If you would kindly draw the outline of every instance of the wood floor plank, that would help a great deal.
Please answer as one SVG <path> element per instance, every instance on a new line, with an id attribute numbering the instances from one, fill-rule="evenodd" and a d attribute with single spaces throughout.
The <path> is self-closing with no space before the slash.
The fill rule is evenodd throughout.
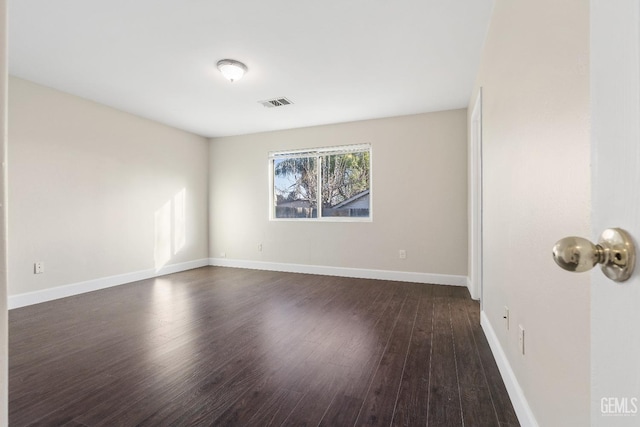
<path id="1" fill-rule="evenodd" d="M 427 419 L 427 398 L 429 390 L 429 369 L 431 356 L 432 334 L 434 307 L 433 286 L 424 287 L 420 294 L 415 324 L 409 347 L 405 368 L 401 381 L 401 385 L 396 403 L 392 425 L 408 427 L 419 425 Z"/>
<path id="2" fill-rule="evenodd" d="M 484 415 L 492 411 L 501 425 L 517 425 L 515 414 L 480 326 L 478 305 L 469 299 L 467 288 L 214 267 L 206 267 L 13 310 L 9 314 L 9 426 L 66 426 L 70 427 L 196 425 L 283 426 L 424 425 L 460 425 L 485 420 Z M 484 394 L 478 380 L 486 377 Z"/>
<path id="3" fill-rule="evenodd" d="M 308 383 L 304 394 L 296 406 L 285 420 L 282 425 L 287 426 L 291 425 L 300 426 L 318 426 L 326 413 L 329 406 L 340 389 L 344 389 L 345 381 L 344 373 L 347 368 L 337 365 L 325 365 L 316 369 L 312 378 Z"/>
<path id="4" fill-rule="evenodd" d="M 116 413 L 106 418 L 102 418 L 102 413 L 90 420 L 82 419 L 82 422 L 108 425 L 113 421 L 125 418 L 131 421 L 133 425 L 155 425 L 168 420 L 179 419 L 184 416 L 195 416 L 199 413 L 208 413 L 212 417 L 217 417 L 246 390 L 256 386 L 262 377 L 257 373 L 251 376 L 251 370 L 261 362 L 272 357 L 259 345 L 259 336 L 255 335 L 252 339 L 244 340 L 227 346 L 225 350 L 216 354 L 217 357 L 204 359 L 195 363 L 186 371 L 191 373 L 186 377 L 179 372 L 163 381 L 164 386 L 146 390 L 140 397 L 140 401 L 122 407 L 121 413 Z M 154 407 L 154 402 L 163 401 L 168 403 L 177 398 L 181 401 L 181 406 L 165 405 L 159 410 Z M 212 403 L 209 398 L 211 394 L 223 396 L 217 401 Z M 275 366 L 280 367 L 287 366 L 277 360 Z M 246 389 L 233 387 L 241 383 Z"/>
<path id="5" fill-rule="evenodd" d="M 304 349 L 296 352 L 290 347 L 289 354 L 277 359 L 277 367 L 271 371 L 271 374 L 265 376 L 243 392 L 236 401 L 230 404 L 218 417 L 214 419 L 213 424 L 220 426 L 248 425 L 250 421 L 262 407 L 266 405 L 276 397 L 276 394 L 282 387 L 291 385 L 290 372 L 296 372 L 297 367 L 306 366 L 306 361 L 311 357 L 311 349 Z M 294 374 L 294 381 L 299 376 Z"/>
<path id="6" fill-rule="evenodd" d="M 462 426 L 462 417 L 459 384 L 456 364 L 451 320 L 450 301 L 449 297 L 438 296 L 435 300 L 434 321 L 429 376 L 428 412 L 427 425 L 434 426 Z"/>
<path id="7" fill-rule="evenodd" d="M 276 391 L 268 401 L 260 408 L 254 414 L 245 425 L 250 426 L 262 427 L 277 426 L 281 426 L 297 406 L 302 398 L 303 393 L 290 390 L 281 389 Z"/>
<path id="8" fill-rule="evenodd" d="M 487 405 L 487 396 L 490 396 L 488 385 L 479 355 L 476 348 L 472 330 L 466 315 L 467 310 L 463 300 L 451 302 L 452 325 L 455 353 L 461 397 L 462 414 L 465 425 L 479 425 L 487 427 L 499 427 L 499 421 L 492 399 Z"/>
<path id="9" fill-rule="evenodd" d="M 148 375 L 145 381 L 137 384 L 138 388 L 147 385 L 151 388 L 161 380 L 168 381 L 173 376 L 183 376 L 193 364 L 190 360 L 192 356 L 190 350 L 191 346 L 185 347 L 184 343 L 178 345 L 169 342 L 165 345 L 158 345 L 153 355 L 144 359 L 148 363 L 160 367 L 155 371 L 157 375 Z M 111 379 L 119 377 L 123 377 L 128 380 L 137 375 L 138 371 L 146 369 L 146 363 L 132 371 L 129 367 L 136 364 L 140 359 L 139 355 L 140 351 L 136 351 L 131 348 L 120 345 L 115 348 L 120 351 L 98 352 L 93 352 L 83 357 L 88 364 L 100 366 L 100 358 L 106 357 L 108 361 L 102 364 L 101 371 Z M 222 360 L 226 360 L 228 353 L 236 349 L 236 345 L 241 346 L 236 350 L 243 351 L 242 343 L 251 343 L 257 335 L 250 336 L 245 339 L 243 337 L 244 333 L 252 329 L 238 331 L 239 340 L 234 341 L 234 345 L 225 347 L 223 351 L 214 353 Z M 38 406 L 30 406 L 31 415 L 35 416 L 39 407 L 46 404 L 44 411 L 60 407 L 55 398 L 55 389 L 51 391 L 52 399 L 44 399 L 38 402 Z M 108 406 L 108 398 L 103 404 L 92 408 L 91 413 L 102 407 L 107 414 L 114 414 L 113 408 Z M 135 402 L 135 398 L 120 403 L 117 407 L 122 409 Z M 67 393 L 68 399 L 75 395 L 85 396 L 80 386 L 78 392 Z M 215 345 L 217 340 L 222 347 L 224 340 L 220 337 L 211 339 L 211 344 Z M 75 374 L 78 379 L 83 379 L 86 375 L 79 375 Z M 148 348 L 147 343 L 143 343 L 142 348 Z M 236 326 L 239 330 L 244 324 Z M 98 414 L 97 419 L 101 420 L 101 415 Z M 120 394 L 114 394 L 116 399 Z M 166 365 L 163 370 L 162 365 Z M 116 386 L 111 386 L 112 390 Z M 92 357 L 96 357 L 95 361 Z"/>
<path id="10" fill-rule="evenodd" d="M 363 403 L 363 398 L 357 398 L 340 393 L 335 395 L 333 399 L 319 424 L 320 427 L 350 426 L 354 426 L 356 422 Z"/>
<path id="11" fill-rule="evenodd" d="M 370 384 L 359 415 L 355 425 L 369 426 L 380 425 L 389 426 L 392 420 L 400 384 L 403 374 L 409 346 L 415 323 L 419 300 L 419 292 L 410 292 L 407 296 L 399 313 L 390 338 Z"/>
<path id="12" fill-rule="evenodd" d="M 108 405 L 106 413 L 114 413 L 114 408 L 118 408 L 118 401 L 112 397 L 120 397 L 126 395 L 126 391 L 140 386 L 146 381 L 150 381 L 154 376 L 154 371 L 159 367 L 150 365 L 141 369 L 136 373 L 129 376 L 116 379 L 113 382 L 102 384 L 102 387 L 96 387 L 94 392 L 85 394 L 76 400 L 70 400 L 65 404 L 57 408 L 42 417 L 32 425 L 55 426 L 75 422 L 79 425 L 84 425 L 77 417 L 83 417 L 89 408 L 99 407 L 103 405 Z M 20 420 L 12 421 L 20 426 Z"/>
<path id="13" fill-rule="evenodd" d="M 357 340 L 357 346 L 349 346 L 348 350 L 353 356 L 353 361 L 350 365 L 348 385 L 345 394 L 352 397 L 364 399 L 389 341 L 394 329 L 397 317 L 406 299 L 406 290 L 401 286 L 396 286 L 390 298 L 384 305 L 384 309 L 373 319 L 369 319 L 371 326 L 363 331 L 364 332 Z"/>

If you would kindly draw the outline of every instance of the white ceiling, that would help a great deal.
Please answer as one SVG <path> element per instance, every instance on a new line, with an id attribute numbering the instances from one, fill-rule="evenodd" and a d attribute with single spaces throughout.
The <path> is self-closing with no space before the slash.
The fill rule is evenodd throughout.
<path id="1" fill-rule="evenodd" d="M 224 136 L 467 107 L 494 0 L 115 0 L 15 0 L 9 2 L 9 74 L 104 104 L 207 137 Z M 226 57 L 244 62 L 250 70 L 242 80 L 230 84 L 216 69 L 217 61 Z M 285 96 L 296 104 L 277 108 L 265 108 L 257 101 Z"/>

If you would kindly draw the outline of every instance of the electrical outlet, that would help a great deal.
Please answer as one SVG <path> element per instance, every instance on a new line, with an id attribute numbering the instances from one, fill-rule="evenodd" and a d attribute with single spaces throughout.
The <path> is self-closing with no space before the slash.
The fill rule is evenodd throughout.
<path id="1" fill-rule="evenodd" d="M 525 333 L 524 329 L 522 325 L 519 325 L 519 348 L 522 355 L 526 354 L 525 353 Z"/>
<path id="2" fill-rule="evenodd" d="M 506 330 L 509 330 L 509 308 L 506 306 L 504 306 L 504 312 L 503 317 L 505 324 Z"/>
<path id="3" fill-rule="evenodd" d="M 44 263 L 42 262 L 35 262 L 34 265 L 34 274 L 40 274 L 44 273 Z"/>
<path id="4" fill-rule="evenodd" d="M 262 252 L 263 248 L 262 243 L 259 243 L 257 246 L 257 250 L 260 252 Z"/>
<path id="5" fill-rule="evenodd" d="M 226 252 L 221 252 L 220 254 L 220 258 L 226 258 Z"/>
<path id="6" fill-rule="evenodd" d="M 407 255 L 406 252 L 407 251 L 402 249 L 400 250 L 399 251 L 399 258 L 402 259 L 406 259 Z"/>

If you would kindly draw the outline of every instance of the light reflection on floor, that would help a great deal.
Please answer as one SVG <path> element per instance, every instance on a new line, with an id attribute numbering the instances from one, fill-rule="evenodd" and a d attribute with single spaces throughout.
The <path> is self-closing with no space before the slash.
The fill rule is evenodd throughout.
<path id="1" fill-rule="evenodd" d="M 355 317 L 346 318 L 342 315 L 331 316 L 331 310 L 311 307 L 300 308 L 294 305 L 279 301 L 270 301 L 264 304 L 264 320 L 259 338 L 265 355 L 264 362 L 276 376 L 282 376 L 282 380 L 294 378 L 299 380 L 310 377 L 317 377 L 317 372 L 348 372 L 370 362 L 372 351 L 375 346 L 377 337 L 371 333 L 371 325 L 366 325 L 362 320 Z"/>
<path id="2" fill-rule="evenodd" d="M 151 308 L 155 316 L 149 316 L 150 328 L 154 330 L 150 333 L 161 343 L 166 343 L 172 340 L 180 339 L 179 351 L 186 357 L 192 357 L 195 353 L 193 330 L 191 323 L 194 318 L 190 300 L 184 297 L 184 292 L 168 279 L 162 277 L 154 279 L 151 295 L 152 303 Z M 153 345 L 148 347 L 150 353 L 148 355 L 150 363 L 157 364 L 162 367 L 175 357 L 171 346 L 161 345 Z"/>

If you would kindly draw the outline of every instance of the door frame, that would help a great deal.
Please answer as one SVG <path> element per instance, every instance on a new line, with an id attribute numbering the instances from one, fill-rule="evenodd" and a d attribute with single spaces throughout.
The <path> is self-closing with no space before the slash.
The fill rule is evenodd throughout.
<path id="1" fill-rule="evenodd" d="M 470 277 L 469 290 L 472 298 L 480 301 L 482 307 L 483 286 L 482 281 L 483 251 L 483 172 L 482 149 L 482 97 L 483 89 L 480 87 L 471 113 L 470 146 L 471 153 L 470 162 L 470 258 Z"/>
<path id="2" fill-rule="evenodd" d="M 596 239 L 605 228 L 620 227 L 629 232 L 635 241 L 636 251 L 640 241 L 640 195 L 637 188 L 640 177 L 640 6 L 636 0 L 613 2 L 590 0 L 590 29 L 591 127 L 591 212 L 592 238 Z M 629 280 L 623 283 L 615 283 L 608 279 L 596 267 L 591 275 L 590 309 L 591 381 L 591 426 L 637 426 L 640 419 L 640 342 L 636 336 L 640 319 L 640 269 L 636 263 L 635 271 Z"/>

